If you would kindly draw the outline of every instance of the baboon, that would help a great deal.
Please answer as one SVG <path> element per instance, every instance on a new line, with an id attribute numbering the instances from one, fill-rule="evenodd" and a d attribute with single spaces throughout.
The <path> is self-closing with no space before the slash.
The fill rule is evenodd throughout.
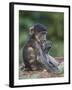
<path id="1" fill-rule="evenodd" d="M 45 69 L 50 72 L 57 72 L 58 71 L 58 67 L 59 63 L 51 56 L 48 54 L 49 50 L 50 49 L 52 45 L 51 41 L 48 41 L 46 37 L 48 32 L 46 26 L 45 26 L 42 24 L 36 23 L 38 24 L 35 24 L 31 27 L 29 29 L 30 37 L 26 44 L 24 45 L 23 52 L 23 60 L 25 67 L 26 70 L 41 70 Z"/>

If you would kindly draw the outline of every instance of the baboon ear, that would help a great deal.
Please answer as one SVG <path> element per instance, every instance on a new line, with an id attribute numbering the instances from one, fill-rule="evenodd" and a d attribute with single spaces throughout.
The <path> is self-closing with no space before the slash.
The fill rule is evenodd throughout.
<path id="1" fill-rule="evenodd" d="M 34 34 L 34 27 L 33 26 L 29 28 L 29 34 L 32 35 Z"/>

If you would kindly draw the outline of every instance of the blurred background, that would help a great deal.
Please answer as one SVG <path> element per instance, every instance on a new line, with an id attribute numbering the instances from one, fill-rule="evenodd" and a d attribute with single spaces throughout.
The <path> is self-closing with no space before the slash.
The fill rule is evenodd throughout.
<path id="1" fill-rule="evenodd" d="M 52 47 L 49 52 L 49 54 L 53 56 L 54 57 L 64 57 L 64 13 L 60 12 L 46 12 L 42 11 L 44 12 L 36 11 L 21 11 L 23 10 L 19 11 L 19 61 L 21 64 L 23 59 L 22 54 L 22 52 L 24 45 L 26 42 L 29 35 L 29 31 L 28 31 L 30 26 L 31 26 L 36 23 L 40 23 L 44 25 L 48 28 L 48 32 L 47 39 L 51 41 L 52 41 Z"/>

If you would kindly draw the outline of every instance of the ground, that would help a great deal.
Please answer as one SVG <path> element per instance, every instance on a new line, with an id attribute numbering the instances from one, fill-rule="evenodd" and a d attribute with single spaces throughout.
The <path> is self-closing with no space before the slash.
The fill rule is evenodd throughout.
<path id="1" fill-rule="evenodd" d="M 19 67 L 19 79 L 26 79 L 39 78 L 45 78 L 58 77 L 63 77 L 64 75 L 64 73 L 57 73 L 59 74 L 55 73 L 51 73 L 45 70 L 39 71 L 25 71 L 22 69 L 21 68 L 23 64 L 20 64 Z M 61 63 L 65 60 L 64 59 L 63 57 L 55 57 L 56 61 L 57 59 L 59 63 Z"/>

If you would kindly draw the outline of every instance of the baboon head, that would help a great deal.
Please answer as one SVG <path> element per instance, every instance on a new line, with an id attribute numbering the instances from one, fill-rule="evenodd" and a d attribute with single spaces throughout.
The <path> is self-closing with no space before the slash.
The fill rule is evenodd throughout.
<path id="1" fill-rule="evenodd" d="M 45 53 L 49 53 L 48 52 L 52 45 L 52 42 L 47 40 L 48 31 L 46 26 L 43 25 L 38 23 L 39 24 L 35 24 L 31 27 L 30 28 L 30 34 L 34 36 L 35 38 L 40 44 L 42 48 Z"/>

